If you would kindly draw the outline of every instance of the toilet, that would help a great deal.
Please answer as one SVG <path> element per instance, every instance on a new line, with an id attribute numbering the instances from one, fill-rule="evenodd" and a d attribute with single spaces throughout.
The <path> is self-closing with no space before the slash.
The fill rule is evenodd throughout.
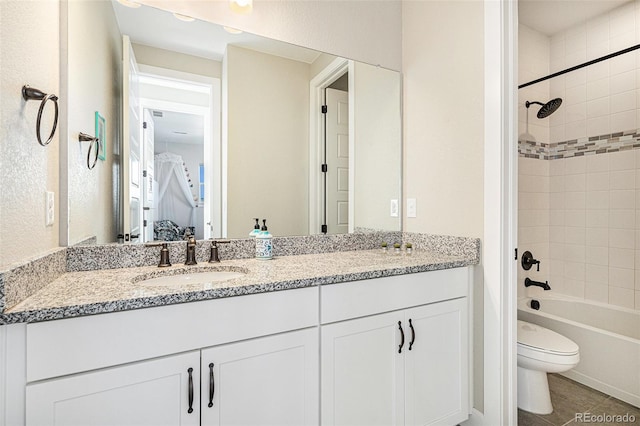
<path id="1" fill-rule="evenodd" d="M 576 366 L 579 361 L 579 347 L 575 342 L 560 334 L 532 323 L 517 320 L 517 373 L 518 387 L 517 392 L 518 408 L 535 414 L 550 414 L 554 410 L 551 401 L 547 377 L 547 373 L 556 373 L 568 371 Z"/>

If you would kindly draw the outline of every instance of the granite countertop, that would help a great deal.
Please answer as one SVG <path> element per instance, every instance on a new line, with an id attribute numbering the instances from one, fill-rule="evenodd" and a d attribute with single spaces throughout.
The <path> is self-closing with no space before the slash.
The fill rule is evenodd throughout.
<path id="1" fill-rule="evenodd" d="M 411 254 L 395 254 L 391 248 L 385 253 L 381 249 L 286 256 L 278 257 L 268 261 L 252 259 L 229 260 L 216 264 L 200 263 L 194 266 L 175 265 L 167 268 L 152 266 L 65 273 L 42 289 L 0 315 L 0 324 L 43 321 L 195 301 L 329 284 L 467 266 L 478 263 L 477 258 L 460 255 L 447 255 L 427 250 L 416 250 Z M 179 286 L 152 286 L 140 284 L 142 280 L 159 275 L 206 271 L 210 269 L 243 272 L 243 276 L 226 281 L 202 284 L 183 284 Z"/>

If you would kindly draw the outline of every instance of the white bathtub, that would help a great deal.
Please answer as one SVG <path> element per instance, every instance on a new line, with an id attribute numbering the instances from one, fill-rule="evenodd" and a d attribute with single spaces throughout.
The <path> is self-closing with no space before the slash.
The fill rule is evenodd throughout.
<path id="1" fill-rule="evenodd" d="M 562 334 L 577 343 L 580 349 L 580 362 L 577 367 L 562 374 L 574 380 L 636 406 L 640 407 L 640 312 L 615 306 L 579 300 L 554 298 L 533 298 L 540 302 L 540 310 L 530 309 L 531 298 L 518 299 L 518 319 L 537 324 Z"/>

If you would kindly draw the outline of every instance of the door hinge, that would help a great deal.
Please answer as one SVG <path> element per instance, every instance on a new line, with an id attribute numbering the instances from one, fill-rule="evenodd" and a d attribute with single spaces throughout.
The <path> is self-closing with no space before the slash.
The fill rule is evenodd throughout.
<path id="1" fill-rule="evenodd" d="M 143 220 L 143 227 L 147 227 L 147 220 L 145 220 L 147 219 Z"/>
<path id="2" fill-rule="evenodd" d="M 328 228 L 326 224 L 322 224 L 324 225 L 321 225 L 321 231 L 324 235 L 325 234 L 328 232 Z"/>
<path id="3" fill-rule="evenodd" d="M 143 170 L 143 177 L 145 177 L 146 179 L 147 175 L 147 170 Z"/>
<path id="4" fill-rule="evenodd" d="M 143 122 L 143 129 L 147 129 L 147 122 L 145 122 L 147 121 Z"/>
<path id="5" fill-rule="evenodd" d="M 328 165 L 326 164 L 322 164 L 321 167 L 321 172 L 325 173 L 328 172 Z"/>
<path id="6" fill-rule="evenodd" d="M 518 248 L 515 248 L 515 260 L 518 260 Z"/>
<path id="7" fill-rule="evenodd" d="M 327 113 L 327 109 L 328 111 L 327 105 L 322 105 L 321 110 L 322 113 L 325 114 Z"/>

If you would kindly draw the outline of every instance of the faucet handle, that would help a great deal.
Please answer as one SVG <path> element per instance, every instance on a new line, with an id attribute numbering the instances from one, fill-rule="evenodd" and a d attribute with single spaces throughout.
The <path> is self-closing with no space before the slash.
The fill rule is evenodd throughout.
<path id="1" fill-rule="evenodd" d="M 539 272 L 540 265 L 540 261 L 535 259 L 530 251 L 525 251 L 522 256 L 521 260 L 521 264 L 524 270 L 529 270 L 535 264 L 537 267 L 537 271 Z"/>
<path id="2" fill-rule="evenodd" d="M 217 243 L 223 244 L 230 243 L 230 241 L 228 240 L 219 240 L 211 239 L 210 242 L 211 240 L 210 256 L 209 263 L 219 263 L 220 261 L 218 248 Z"/>
<path id="3" fill-rule="evenodd" d="M 154 247 L 161 246 L 160 255 L 160 259 L 158 267 L 167 267 L 171 265 L 169 258 L 169 254 L 168 243 L 164 241 L 160 241 L 152 243 L 145 243 L 145 247 Z"/>

